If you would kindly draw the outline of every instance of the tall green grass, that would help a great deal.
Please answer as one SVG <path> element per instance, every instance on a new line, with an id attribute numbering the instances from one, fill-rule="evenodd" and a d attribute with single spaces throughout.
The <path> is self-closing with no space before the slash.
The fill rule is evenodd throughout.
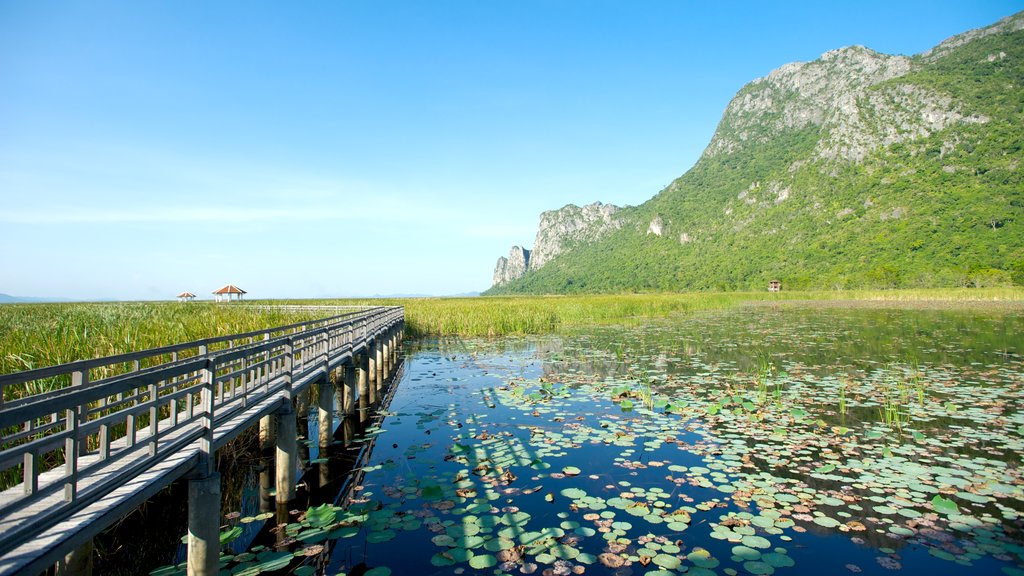
<path id="1" fill-rule="evenodd" d="M 253 302 L 260 304 L 358 305 L 403 305 L 406 312 L 407 334 L 413 337 L 436 336 L 481 336 L 488 337 L 548 333 L 591 324 L 637 322 L 681 312 L 725 308 L 751 301 L 778 302 L 804 300 L 823 301 L 892 302 L 898 305 L 917 303 L 942 303 L 954 307 L 973 302 L 1003 302 L 1018 306 L 1024 303 L 1024 288 L 994 288 L 831 292 L 635 294 L 572 296 L 535 296 L 454 298 L 289 300 Z M 0 374 L 91 358 L 106 356 L 204 338 L 256 330 L 324 317 L 332 312 L 259 308 L 244 304 L 139 302 L 131 303 L 12 304 L 0 305 Z"/>
<path id="2" fill-rule="evenodd" d="M 108 356 L 205 338 L 257 330 L 326 316 L 323 312 L 263 309 L 233 304 L 145 302 L 124 303 L 12 304 L 0 305 L 0 373 L 9 373 L 90 358 Z"/>
<path id="3" fill-rule="evenodd" d="M 727 308 L 749 302 L 784 302 L 809 301 L 830 303 L 853 302 L 869 305 L 879 302 L 897 306 L 921 305 L 953 307 L 981 303 L 1008 303 L 1014 306 L 1024 306 L 1024 288 L 884 290 L 791 292 L 772 293 L 762 292 L 737 292 L 715 293 L 710 292 L 561 296 L 515 296 L 460 298 L 428 298 L 361 300 L 299 300 L 292 303 L 403 305 L 406 311 L 407 332 L 414 337 L 431 336 L 482 336 L 489 337 L 556 332 L 563 329 L 600 323 L 640 322 L 646 319 L 687 311 Z"/>

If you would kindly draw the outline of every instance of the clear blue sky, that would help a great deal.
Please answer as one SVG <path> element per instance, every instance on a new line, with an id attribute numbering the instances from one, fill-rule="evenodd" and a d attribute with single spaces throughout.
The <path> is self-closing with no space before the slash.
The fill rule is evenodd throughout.
<path id="1" fill-rule="evenodd" d="M 1024 9 L 1024 1 L 751 2 L 502 0 L 264 2 L 0 0 L 0 293 L 86 299 L 167 299 L 186 289 L 204 297 L 224 283 L 236 283 L 258 298 L 315 297 L 404 293 L 451 294 L 488 288 L 495 260 L 513 244 L 531 245 L 540 212 L 573 203 L 640 204 L 693 165 L 710 138 L 726 104 L 742 85 L 788 62 L 812 60 L 832 48 L 858 43 L 886 53 L 914 54 L 952 35 Z"/>

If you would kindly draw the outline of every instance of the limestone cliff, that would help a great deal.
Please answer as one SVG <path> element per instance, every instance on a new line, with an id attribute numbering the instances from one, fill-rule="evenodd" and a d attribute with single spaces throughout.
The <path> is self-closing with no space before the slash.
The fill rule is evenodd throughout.
<path id="1" fill-rule="evenodd" d="M 497 262 L 493 277 L 493 285 L 497 286 L 522 277 L 528 271 L 539 269 L 556 256 L 578 244 L 594 241 L 611 231 L 617 229 L 621 224 L 615 215 L 621 210 L 617 206 L 596 202 L 585 206 L 567 205 L 558 210 L 545 211 L 541 215 L 533 250 L 527 250 L 514 245 L 508 258 L 500 257 Z"/>
<path id="2" fill-rule="evenodd" d="M 499 257 L 493 275 L 492 285 L 496 286 L 501 285 L 516 279 L 524 275 L 530 263 L 531 257 L 531 251 L 518 246 L 512 246 L 508 257 Z"/>
<path id="3" fill-rule="evenodd" d="M 615 217 L 620 208 L 613 205 L 596 202 L 582 207 L 570 204 L 558 210 L 546 211 L 541 214 L 539 226 L 535 239 L 533 253 L 529 268 L 531 270 L 537 269 L 565 250 L 578 243 L 592 241 L 619 227 L 620 223 Z"/>
<path id="4" fill-rule="evenodd" d="M 914 69 L 912 59 L 904 56 L 882 54 L 861 46 L 851 46 L 827 52 L 813 62 L 794 62 L 783 66 L 745 86 L 728 105 L 714 137 L 704 153 L 704 158 L 733 153 L 746 146 L 767 144 L 782 132 L 816 127 L 823 137 L 818 141 L 813 158 L 858 162 L 876 148 L 927 136 L 957 122 L 987 122 L 986 117 L 966 114 L 952 98 L 933 89 L 913 85 L 885 82 L 906 75 Z"/>

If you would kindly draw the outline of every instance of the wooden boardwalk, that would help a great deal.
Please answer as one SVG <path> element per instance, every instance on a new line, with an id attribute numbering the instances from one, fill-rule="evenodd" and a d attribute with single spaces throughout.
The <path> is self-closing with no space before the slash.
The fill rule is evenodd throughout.
<path id="1" fill-rule="evenodd" d="M 207 465 L 213 452 L 268 415 L 290 406 L 294 396 L 315 382 L 323 382 L 336 369 L 380 345 L 381 339 L 402 328 L 405 313 L 401 307 L 362 308 L 314 321 L 0 376 L 0 473 L 21 482 L 0 493 L 0 574 L 40 573 L 175 480 Z M 58 388 L 3 403 L 3 392 L 10 387 L 32 389 L 33 385 Z"/>

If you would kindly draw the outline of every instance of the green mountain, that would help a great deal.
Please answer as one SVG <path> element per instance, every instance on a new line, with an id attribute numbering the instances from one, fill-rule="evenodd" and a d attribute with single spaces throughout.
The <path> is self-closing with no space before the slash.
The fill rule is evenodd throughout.
<path id="1" fill-rule="evenodd" d="M 643 205 L 613 210 L 586 221 L 572 220 L 582 209 L 573 206 L 543 215 L 534 254 L 551 242 L 554 230 L 558 249 L 540 265 L 500 266 L 489 294 L 675 290 L 764 290 L 770 280 L 780 280 L 786 289 L 825 288 L 1024 285 L 1024 187 L 1020 169 L 1024 150 L 1024 11 L 990 26 L 950 38 L 927 52 L 910 57 L 883 54 L 858 46 L 831 51 L 811 63 L 790 63 L 744 86 L 729 104 L 710 144 L 694 167 Z M 556 237 L 562 229 L 573 231 L 567 238 Z"/>

